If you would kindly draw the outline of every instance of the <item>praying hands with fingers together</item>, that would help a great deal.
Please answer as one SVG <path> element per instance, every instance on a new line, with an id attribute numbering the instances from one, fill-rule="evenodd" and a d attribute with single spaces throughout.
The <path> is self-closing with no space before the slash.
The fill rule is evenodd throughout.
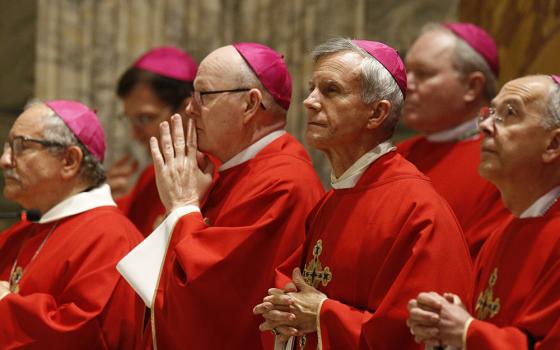
<path id="1" fill-rule="evenodd" d="M 281 341 L 285 341 L 291 336 L 299 336 L 317 331 L 317 321 L 322 303 L 327 297 L 326 295 L 315 288 L 306 283 L 299 268 L 295 268 L 292 275 L 292 282 L 289 283 L 282 289 L 273 288 L 269 289 L 269 295 L 264 298 L 262 303 L 256 306 L 253 310 L 254 314 L 258 315 L 262 315 L 265 320 L 258 328 L 262 331 L 272 331 Z"/>
<path id="2" fill-rule="evenodd" d="M 408 304 L 409 316 L 407 323 L 417 343 L 423 342 L 427 347 L 452 347 L 452 349 L 463 349 L 463 334 L 466 328 L 472 319 L 471 315 L 467 312 L 465 307 L 457 295 L 450 293 L 439 294 L 434 292 L 420 293 L 416 299 L 410 300 Z"/>
<path id="3" fill-rule="evenodd" d="M 184 134 L 182 121 L 180 115 L 176 114 L 171 117 L 171 128 L 168 122 L 161 122 L 160 127 L 160 143 L 154 136 L 150 140 L 150 147 L 155 169 L 157 187 L 162 202 L 168 213 L 180 207 L 188 205 L 194 205 L 199 207 L 201 202 L 211 186 L 213 171 L 213 165 L 202 153 L 197 150 L 197 138 L 195 120 L 188 119 L 186 140 Z"/>

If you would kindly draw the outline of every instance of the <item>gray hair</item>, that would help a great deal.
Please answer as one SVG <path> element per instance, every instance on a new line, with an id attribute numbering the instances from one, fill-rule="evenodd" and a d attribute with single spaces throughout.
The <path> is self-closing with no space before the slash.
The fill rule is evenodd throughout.
<path id="1" fill-rule="evenodd" d="M 542 123 L 545 128 L 548 129 L 560 128 L 560 85 L 554 83 L 550 90 L 549 97 L 546 106 L 545 113 L 542 119 Z"/>
<path id="2" fill-rule="evenodd" d="M 312 58 L 315 63 L 322 57 L 343 51 L 350 51 L 358 54 L 364 58 L 361 64 L 362 94 L 362 101 L 367 104 L 381 100 L 388 100 L 391 104 L 391 109 L 388 117 L 384 122 L 383 127 L 392 134 L 402 113 L 404 102 L 404 98 L 403 94 L 395 80 L 385 67 L 376 59 L 364 50 L 355 44 L 348 38 L 333 38 L 315 48 L 312 53 Z"/>
<path id="3" fill-rule="evenodd" d="M 92 155 L 91 153 L 76 137 L 61 118 L 53 111 L 49 108 L 47 113 L 43 115 L 44 125 L 42 132 L 42 135 L 45 140 L 56 142 L 67 146 L 76 145 L 81 149 L 84 156 L 82 162 L 79 175 L 92 187 L 97 187 L 106 181 L 106 172 L 101 162 Z M 61 154 L 61 149 L 59 148 L 49 148 L 50 153 Z"/>
<path id="4" fill-rule="evenodd" d="M 460 73 L 462 77 L 466 77 L 475 72 L 480 72 L 485 76 L 486 80 L 483 92 L 484 98 L 488 101 L 492 100 L 497 93 L 497 78 L 496 76 L 484 58 L 465 41 L 454 33 L 454 32 L 442 25 L 437 23 L 427 23 L 422 29 L 422 33 L 436 30 L 448 33 L 455 38 L 455 46 L 452 59 L 452 66 Z"/>

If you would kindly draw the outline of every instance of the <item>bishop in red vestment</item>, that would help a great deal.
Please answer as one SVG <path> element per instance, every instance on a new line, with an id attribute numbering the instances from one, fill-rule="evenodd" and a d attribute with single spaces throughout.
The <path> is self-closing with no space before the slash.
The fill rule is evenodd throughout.
<path id="1" fill-rule="evenodd" d="M 122 74 L 117 84 L 117 93 L 123 104 L 125 117 L 130 123 L 132 131 L 131 136 L 149 150 L 149 139 L 159 134 L 159 123 L 170 118 L 173 113 L 178 113 L 184 116 L 186 105 L 192 94 L 193 82 L 197 69 L 197 64 L 187 53 L 177 47 L 169 46 L 163 46 L 151 49 L 140 57 Z M 165 209 L 160 200 L 157 190 L 153 165 L 149 164 L 141 173 L 137 181 L 129 192 L 125 191 L 129 182 L 129 178 L 136 169 L 136 164 L 130 161 L 131 156 L 125 156 L 111 167 L 108 172 L 108 180 L 119 207 L 137 227 L 144 236 L 149 235 L 161 222 L 165 216 Z"/>
<path id="2" fill-rule="evenodd" d="M 187 109 L 190 125 L 187 137 L 187 152 L 185 156 L 181 119 L 176 115 L 172 118 L 173 138 L 166 123 L 162 125 L 161 152 L 156 141 L 152 140 L 152 152 L 162 201 L 170 212 L 161 227 L 172 227 L 172 232 L 152 304 L 152 340 L 154 349 L 261 349 L 259 326 L 260 318 L 251 313 L 252 307 L 273 282 L 275 268 L 291 254 L 304 239 L 304 224 L 307 214 L 323 194 L 323 188 L 302 145 L 283 130 L 291 93 L 291 80 L 282 56 L 266 46 L 252 43 L 240 43 L 218 49 L 203 60 L 196 77 L 194 97 Z M 218 170 L 218 177 L 211 188 L 212 172 L 199 157 L 197 165 L 197 144 L 199 149 L 212 155 L 222 163 Z"/>
<path id="3" fill-rule="evenodd" d="M 103 132 L 94 112 L 80 103 L 73 101 L 51 101 L 33 106 L 18 117 L 11 130 L 2 155 L 1 164 L 5 181 L 4 196 L 27 208 L 37 208 L 43 215 L 38 223 L 20 222 L 0 234 L 0 349 L 134 349 L 141 335 L 144 308 L 141 302 L 115 269 L 116 263 L 141 240 L 141 236 L 134 226 L 117 208 L 111 196 L 109 186 L 104 183 L 105 173 L 101 165 L 105 149 Z"/>
<path id="4" fill-rule="evenodd" d="M 505 85 L 492 103 L 492 108 L 480 124 L 485 136 L 482 145 L 480 172 L 500 189 L 507 207 L 515 217 L 498 228 L 484 245 L 476 262 L 471 307 L 463 307 L 452 298 L 433 294 L 422 294 L 410 304 L 410 326 L 417 339 L 432 344 L 437 343 L 464 349 L 560 349 L 557 325 L 560 313 L 560 206 L 556 201 L 560 196 L 560 146 L 558 142 L 560 122 L 550 111 L 558 116 L 560 101 L 560 86 L 554 83 L 550 76 L 528 76 L 511 81 Z"/>
<path id="5" fill-rule="evenodd" d="M 494 186 L 478 174 L 481 135 L 477 129 L 476 116 L 481 108 L 486 106 L 495 94 L 499 64 L 498 53 L 494 41 L 483 29 L 468 23 L 447 23 L 440 25 L 432 25 L 427 27 L 407 52 L 406 61 L 408 76 L 408 94 L 404 111 L 404 120 L 408 126 L 423 134 L 398 144 L 398 151 L 421 171 L 431 178 L 437 191 L 448 201 L 457 217 L 465 234 L 473 260 L 484 242 L 497 226 L 509 219 L 509 213 L 502 204 L 500 194 Z"/>
<path id="6" fill-rule="evenodd" d="M 305 244 L 280 267 L 276 284 L 280 289 L 271 289 L 263 303 L 254 308 L 255 313 L 264 315 L 265 321 L 260 327 L 277 335 L 276 346 L 286 347 L 295 342 L 298 349 L 420 349 L 405 324 L 408 297 L 425 288 L 442 291 L 451 288 L 466 297 L 469 285 L 463 280 L 471 278 L 471 264 L 467 246 L 457 221 L 447 203 L 434 189 L 429 179 L 398 153 L 388 140 L 396 123 L 406 90 L 406 71 L 395 50 L 381 43 L 359 40 L 335 39 L 316 48 L 313 54 L 315 63 L 310 94 L 304 102 L 308 112 L 307 142 L 327 154 L 333 167 L 331 178 L 333 188 L 316 206 L 308 218 Z M 384 92 L 378 83 L 364 79 L 366 73 L 384 80 L 392 89 Z M 364 89 L 376 96 L 364 101 Z M 286 337 L 296 335 L 285 343 Z"/>

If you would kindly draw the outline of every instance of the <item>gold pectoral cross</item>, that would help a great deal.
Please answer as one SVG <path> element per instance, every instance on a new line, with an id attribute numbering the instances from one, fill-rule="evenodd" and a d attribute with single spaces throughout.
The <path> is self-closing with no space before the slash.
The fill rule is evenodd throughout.
<path id="1" fill-rule="evenodd" d="M 306 282 L 307 283 L 315 288 L 321 283 L 325 288 L 332 279 L 333 277 L 329 267 L 323 268 L 319 258 L 322 252 L 322 240 L 318 240 L 315 245 L 313 249 L 313 259 L 306 264 L 303 272 L 303 276 Z"/>
<path id="2" fill-rule="evenodd" d="M 14 268 L 14 270 L 10 276 L 10 278 L 9 282 L 10 288 L 9 288 L 12 293 L 19 293 L 19 283 L 23 275 L 23 271 L 22 267 L 18 266 Z"/>
<path id="3" fill-rule="evenodd" d="M 493 296 L 493 288 L 496 283 L 498 270 L 495 268 L 489 278 L 488 287 L 482 292 L 480 294 L 476 302 L 475 311 L 479 320 L 484 320 L 493 317 L 499 313 L 500 309 L 500 299 Z"/>

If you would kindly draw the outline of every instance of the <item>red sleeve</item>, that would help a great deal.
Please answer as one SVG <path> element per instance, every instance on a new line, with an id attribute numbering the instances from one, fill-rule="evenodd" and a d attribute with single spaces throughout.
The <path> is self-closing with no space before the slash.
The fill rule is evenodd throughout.
<path id="1" fill-rule="evenodd" d="M 514 350 L 529 349 L 527 336 L 519 329 L 515 327 L 505 327 L 501 328 L 487 322 L 480 321 L 475 319 L 470 323 L 467 333 L 467 349 L 481 349 L 490 350 L 509 349 Z"/>
<path id="2" fill-rule="evenodd" d="M 209 225 L 205 224 L 201 213 L 193 213 L 183 216 L 177 223 L 174 228 L 156 297 L 154 309 L 165 308 L 165 312 L 155 312 L 158 347 L 164 348 L 183 344 L 191 348 L 216 349 L 227 342 L 231 348 L 259 348 L 260 344 L 260 333 L 257 327 L 262 319 L 252 314 L 251 309 L 259 303 L 273 284 L 275 268 L 283 261 L 300 245 L 304 238 L 304 224 L 307 213 L 319 198 L 322 188 L 305 188 L 276 180 L 261 190 L 241 194 L 219 213 L 221 219 Z M 212 337 L 214 325 L 229 324 L 227 336 Z M 188 334 L 173 334 L 167 325 L 180 324 L 193 331 Z M 235 324 L 231 324 L 230 315 L 236 315 Z M 188 313 L 173 311 L 189 309 Z"/>
<path id="3" fill-rule="evenodd" d="M 376 278 L 375 284 L 370 286 L 370 307 L 363 309 L 346 305 L 343 301 L 326 300 L 321 308 L 319 320 L 323 349 L 356 349 L 369 348 L 379 350 L 406 349 L 421 349 L 415 342 L 406 325 L 408 301 L 424 291 L 451 292 L 459 295 L 464 300 L 468 300 L 472 275 L 472 268 L 467 246 L 461 234 L 457 222 L 448 212 L 434 211 L 427 206 L 414 208 L 403 224 Z M 394 216 L 384 220 L 395 220 Z M 378 305 L 374 310 L 371 305 Z M 393 342 L 386 341 L 394 338 Z"/>
<path id="4" fill-rule="evenodd" d="M 524 297 L 525 301 L 523 305 L 515 314 L 513 321 L 508 326 L 500 327 L 488 322 L 477 320 L 473 320 L 467 331 L 466 343 L 468 349 L 485 349 L 492 350 L 497 349 L 541 349 L 541 344 L 547 349 L 560 349 L 560 338 L 555 329 L 559 329 L 560 309 L 560 261 L 557 256 L 551 255 L 547 264 L 539 274 L 542 276 L 532 289 L 531 293 Z M 478 265 L 483 261 L 482 256 L 477 261 Z M 481 253 L 486 253 L 484 248 Z"/>
<path id="5" fill-rule="evenodd" d="M 67 259 L 67 273 L 57 281 L 60 292 L 55 294 L 35 293 L 26 295 L 10 294 L 0 301 L 0 349 L 24 348 L 29 350 L 38 349 L 108 349 L 110 344 L 118 344 L 121 349 L 134 349 L 136 339 L 132 335 L 139 334 L 138 317 L 142 312 L 141 304 L 132 291 L 124 282 L 114 267 L 119 259 L 127 253 L 131 246 L 122 235 L 116 239 L 114 229 L 101 233 L 97 232 L 88 243 L 78 245 L 79 249 L 73 252 Z M 105 330 L 112 329 L 113 334 L 108 334 Z M 83 230 L 86 236 L 92 231 Z M 123 311 L 128 317 L 123 318 Z M 118 314 L 117 318 L 109 318 Z M 119 336 L 126 337 L 119 340 Z M 110 304 L 113 308 L 106 307 Z"/>

